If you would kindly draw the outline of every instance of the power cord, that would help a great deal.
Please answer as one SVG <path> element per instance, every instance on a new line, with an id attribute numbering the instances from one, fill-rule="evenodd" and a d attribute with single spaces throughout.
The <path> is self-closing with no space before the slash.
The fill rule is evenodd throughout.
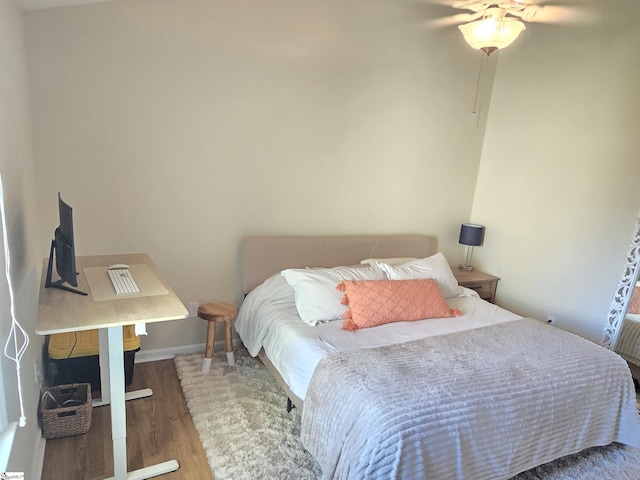
<path id="1" fill-rule="evenodd" d="M 29 337 L 17 320 L 15 312 L 15 304 L 13 287 L 11 277 L 11 257 L 9 248 L 3 186 L 2 177 L 0 174 L 0 209 L 2 224 L 2 231 L 5 262 L 5 274 L 9 292 L 10 304 L 11 326 L 10 332 L 4 347 L 4 355 L 8 358 L 16 363 L 17 381 L 20 409 L 19 427 L 26 427 L 26 417 L 24 411 L 20 372 L 20 362 L 29 344 Z M 18 331 L 22 335 L 23 339 L 21 347 L 18 344 Z M 14 357 L 9 353 L 9 349 L 13 342 Z"/>

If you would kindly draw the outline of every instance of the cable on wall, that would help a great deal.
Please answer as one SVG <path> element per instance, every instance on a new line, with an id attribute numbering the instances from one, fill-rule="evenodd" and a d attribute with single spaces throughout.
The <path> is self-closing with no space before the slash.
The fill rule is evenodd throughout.
<path id="1" fill-rule="evenodd" d="M 9 359 L 15 362 L 16 366 L 17 380 L 20 409 L 19 427 L 24 427 L 26 424 L 26 417 L 24 411 L 20 372 L 20 362 L 29 344 L 29 337 L 17 320 L 15 312 L 15 305 L 13 287 L 11 277 L 11 258 L 8 239 L 3 183 L 1 173 L 0 176 L 0 207 L 5 263 L 5 273 L 8 286 L 10 302 L 11 328 L 6 342 L 4 348 L 4 355 Z M 21 346 L 18 343 L 18 333 L 23 337 Z M 13 347 L 14 356 L 10 353 L 11 343 Z"/>

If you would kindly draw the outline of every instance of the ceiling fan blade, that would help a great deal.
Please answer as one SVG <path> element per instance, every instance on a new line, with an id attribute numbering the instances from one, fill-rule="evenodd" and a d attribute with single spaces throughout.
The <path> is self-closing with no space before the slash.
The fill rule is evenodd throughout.
<path id="1" fill-rule="evenodd" d="M 452 7 L 456 9 L 466 10 L 470 10 L 476 12 L 482 11 L 492 3 L 488 2 L 484 2 L 476 0 L 454 0 L 451 4 Z"/>
<path id="2" fill-rule="evenodd" d="M 414 0 L 415 3 L 428 4 L 428 5 L 439 6 L 445 6 L 451 8 L 452 8 L 455 3 L 459 1 L 460 0 Z"/>
<path id="3" fill-rule="evenodd" d="M 446 17 L 436 19 L 432 19 L 425 21 L 426 25 L 433 27 L 444 27 L 448 26 L 457 25 L 470 22 L 475 20 L 481 17 L 483 15 L 480 13 L 460 13 L 462 14 L 457 14 Z"/>
<path id="4" fill-rule="evenodd" d="M 451 7 L 459 0 L 426 0 L 432 3 L 441 5 L 445 5 Z"/>
<path id="5" fill-rule="evenodd" d="M 526 22 L 537 23 L 554 23 L 577 24 L 587 24 L 594 23 L 597 19 L 595 12 L 587 8 L 560 6 L 544 5 L 546 6 L 531 6 L 526 8 L 516 14 Z"/>

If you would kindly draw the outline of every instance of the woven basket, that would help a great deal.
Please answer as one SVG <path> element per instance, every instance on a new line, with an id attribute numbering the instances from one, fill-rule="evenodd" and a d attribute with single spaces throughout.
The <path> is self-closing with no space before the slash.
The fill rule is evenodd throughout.
<path id="1" fill-rule="evenodd" d="M 78 384 L 62 385 L 49 388 L 43 396 L 40 408 L 42 419 L 42 428 L 43 436 L 47 439 L 84 434 L 90 429 L 92 415 L 92 406 L 91 389 L 89 383 L 80 383 Z"/>

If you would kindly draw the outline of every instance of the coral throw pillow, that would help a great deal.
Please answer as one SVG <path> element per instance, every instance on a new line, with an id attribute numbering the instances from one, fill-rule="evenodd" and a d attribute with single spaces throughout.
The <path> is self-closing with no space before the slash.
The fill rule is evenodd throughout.
<path id="1" fill-rule="evenodd" d="M 336 288 L 345 294 L 341 302 L 348 305 L 348 309 L 345 313 L 342 329 L 352 331 L 357 329 L 371 327 L 393 322 L 418 320 L 432 318 L 458 317 L 463 313 L 457 309 L 450 309 L 443 297 L 435 280 L 431 279 L 414 279 L 412 280 L 366 280 L 360 281 L 344 280 Z"/>

